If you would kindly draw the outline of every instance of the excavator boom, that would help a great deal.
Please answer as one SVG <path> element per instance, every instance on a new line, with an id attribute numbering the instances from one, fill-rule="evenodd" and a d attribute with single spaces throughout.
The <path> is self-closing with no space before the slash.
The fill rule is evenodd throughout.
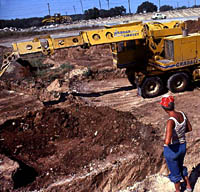
<path id="1" fill-rule="evenodd" d="M 29 54 L 34 53 L 41 52 L 45 54 L 52 54 L 54 50 L 62 48 L 67 48 L 77 46 L 81 46 L 85 45 L 90 46 L 96 45 L 105 44 L 127 40 L 140 39 L 144 38 L 143 31 L 142 32 L 143 27 L 142 23 L 137 22 L 137 26 L 135 23 L 127 27 L 126 24 L 124 25 L 113 27 L 105 28 L 107 29 L 95 30 L 82 31 L 78 34 L 80 35 L 64 37 L 52 38 L 49 36 L 45 36 L 33 39 L 32 41 L 21 42 L 15 43 L 12 44 L 14 52 L 18 52 L 20 56 L 21 55 Z"/>
<path id="2" fill-rule="evenodd" d="M 0 73 L 0 76 L 5 72 L 7 67 L 21 56 L 29 54 L 39 53 L 43 53 L 45 55 L 49 55 L 53 54 L 55 50 L 64 48 L 77 47 L 77 46 L 88 47 L 96 45 L 107 44 L 114 44 L 114 43 L 144 40 L 148 44 L 150 49 L 154 54 L 162 52 L 163 48 L 163 43 L 162 39 L 167 36 L 181 34 L 182 32 L 183 23 L 178 21 L 173 21 L 168 23 L 151 22 L 149 23 L 135 22 L 110 26 L 107 26 L 103 29 L 80 31 L 79 35 L 65 37 L 61 37 L 53 38 L 49 35 L 35 38 L 31 41 L 16 42 L 12 44 L 13 52 L 4 56 L 4 58 Z M 161 39 L 158 43 L 154 40 Z"/>
<path id="3" fill-rule="evenodd" d="M 28 41 L 16 43 L 13 43 L 13 51 L 19 53 L 19 55 L 22 55 L 34 53 L 41 52 L 46 55 L 48 54 L 52 54 L 56 49 L 87 45 L 88 47 L 91 46 L 103 44 L 108 44 L 125 41 L 134 40 L 144 39 L 148 37 L 152 37 L 156 38 L 169 36 L 170 35 L 174 35 L 181 34 L 181 30 L 180 23 L 176 22 L 164 23 L 166 24 L 158 23 L 150 23 L 144 24 L 141 22 L 135 22 L 131 23 L 111 26 L 106 26 L 106 29 L 95 30 L 81 31 L 79 35 L 73 36 L 54 38 L 49 37 L 51 36 L 45 36 L 33 39 L 32 41 Z"/>

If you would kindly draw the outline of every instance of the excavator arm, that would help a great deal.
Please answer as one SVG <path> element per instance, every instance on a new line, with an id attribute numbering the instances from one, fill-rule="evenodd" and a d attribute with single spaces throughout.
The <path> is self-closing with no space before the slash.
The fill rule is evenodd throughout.
<path id="1" fill-rule="evenodd" d="M 13 43 L 12 46 L 13 51 L 10 53 L 6 53 L 3 57 L 3 61 L 0 72 L 0 77 L 2 76 L 11 63 L 18 59 L 22 56 L 30 54 L 41 53 L 44 55 L 49 55 L 53 54 L 55 50 L 64 48 L 77 47 L 77 46 L 88 47 L 96 45 L 113 43 L 114 42 L 118 42 L 126 40 L 139 39 L 144 38 L 143 31 L 143 26 L 142 22 L 133 22 L 135 23 L 118 25 L 112 27 L 108 26 L 104 29 L 98 30 L 94 30 L 82 31 L 78 34 L 80 35 L 63 37 L 53 38 L 50 36 L 43 36 L 35 38 L 31 41 L 26 41 Z"/>
<path id="2" fill-rule="evenodd" d="M 113 43 L 127 40 L 125 41 L 136 39 L 140 39 L 144 38 L 143 31 L 143 26 L 141 22 L 138 25 L 138 21 L 137 24 L 133 23 L 132 25 L 123 24 L 125 25 L 119 25 L 112 27 L 107 27 L 106 29 L 96 30 L 81 31 L 78 35 L 65 37 L 51 38 L 51 36 L 44 36 L 37 38 L 36 38 L 31 41 L 27 41 L 23 42 L 15 43 L 12 44 L 14 52 L 18 52 L 20 56 L 21 55 L 30 54 L 34 53 L 41 52 L 45 55 L 53 54 L 54 50 L 62 48 L 69 48 L 71 47 L 87 45 L 88 47 L 96 45 Z"/>

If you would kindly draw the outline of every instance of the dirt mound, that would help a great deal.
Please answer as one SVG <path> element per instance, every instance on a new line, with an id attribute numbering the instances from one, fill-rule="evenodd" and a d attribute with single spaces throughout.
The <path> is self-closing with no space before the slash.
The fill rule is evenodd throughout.
<path id="1" fill-rule="evenodd" d="M 84 49 L 80 47 L 71 48 L 59 50 L 56 50 L 54 55 L 50 57 L 52 58 L 51 59 L 55 60 L 55 61 L 64 63 L 67 62 L 78 65 L 87 67 L 88 66 L 92 67 L 91 66 L 91 62 L 93 66 L 103 67 L 104 66 L 112 65 L 112 56 L 109 45 L 99 45 L 97 46 L 93 46 L 88 49 Z"/>
<path id="2" fill-rule="evenodd" d="M 197 21 L 193 20 L 190 20 L 186 21 L 186 23 L 189 33 L 194 33 L 200 31 L 200 19 L 199 17 Z"/>
<path id="3" fill-rule="evenodd" d="M 129 113 L 119 112 L 106 107 L 91 107 L 78 105 L 74 105 L 69 108 L 64 109 L 48 107 L 36 112 L 30 113 L 25 117 L 7 121 L 2 125 L 0 127 L 1 132 L 0 137 L 0 153 L 5 154 L 11 158 L 24 163 L 34 168 L 38 175 L 35 182 L 29 185 L 29 189 L 39 189 L 46 186 L 61 176 L 74 175 L 84 168 L 89 169 L 88 165 L 93 161 L 100 161 L 105 159 L 110 155 L 121 155 L 134 150 L 134 153 L 140 153 L 141 148 L 146 150 L 144 154 L 148 160 L 152 158 L 153 162 L 157 164 L 160 160 L 155 158 L 155 147 L 154 143 L 159 140 L 159 139 L 152 127 L 143 125 L 136 120 L 136 118 Z M 140 178 L 145 177 L 146 172 L 142 171 Z M 160 166 L 150 169 L 153 173 Z M 146 139 L 148 136 L 149 140 Z"/>

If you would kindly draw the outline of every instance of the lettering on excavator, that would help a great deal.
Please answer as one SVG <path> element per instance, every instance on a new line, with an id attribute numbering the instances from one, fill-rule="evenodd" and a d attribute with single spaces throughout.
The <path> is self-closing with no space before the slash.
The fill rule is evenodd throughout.
<path id="1" fill-rule="evenodd" d="M 192 60 L 184 61 L 176 63 L 176 67 L 181 67 L 191 65 L 200 63 L 200 59 L 196 59 Z"/>
<path id="2" fill-rule="evenodd" d="M 129 30 L 125 31 L 119 31 L 116 29 L 114 33 L 114 37 L 128 37 L 135 36 L 139 36 L 139 32 L 137 31 L 133 31 Z"/>

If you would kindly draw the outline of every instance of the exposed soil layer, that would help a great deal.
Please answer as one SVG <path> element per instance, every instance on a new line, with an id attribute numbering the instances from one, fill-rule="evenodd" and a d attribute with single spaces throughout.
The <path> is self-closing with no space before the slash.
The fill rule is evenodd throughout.
<path id="1" fill-rule="evenodd" d="M 193 33 L 198 32 L 200 31 L 200 18 L 198 18 L 198 21 L 192 20 L 186 21 L 187 26 L 188 30 L 189 33 Z"/>
<path id="2" fill-rule="evenodd" d="M 87 168 L 90 163 L 95 160 L 104 160 L 110 155 L 116 154 L 120 156 L 128 151 L 131 152 L 137 153 L 137 148 L 134 147 L 140 143 L 138 150 L 142 148 L 150 159 L 154 159 L 157 163 L 161 160 L 155 159 L 154 144 L 159 138 L 151 126 L 145 126 L 138 122 L 134 116 L 127 112 L 121 112 L 105 107 L 91 107 L 79 105 L 73 105 L 69 108 L 61 109 L 59 108 L 45 107 L 41 110 L 36 112 L 31 112 L 23 117 L 7 121 L 0 126 L 0 153 L 24 163 L 28 166 L 33 167 L 38 176 L 36 177 L 36 181 L 30 184 L 28 188 L 31 189 L 39 189 L 49 184 L 55 180 L 60 176 L 74 175 L 86 166 Z M 140 178 L 144 178 L 146 173 L 141 173 Z M 146 140 L 147 135 L 152 139 Z M 152 168 L 153 173 L 156 169 Z"/>

